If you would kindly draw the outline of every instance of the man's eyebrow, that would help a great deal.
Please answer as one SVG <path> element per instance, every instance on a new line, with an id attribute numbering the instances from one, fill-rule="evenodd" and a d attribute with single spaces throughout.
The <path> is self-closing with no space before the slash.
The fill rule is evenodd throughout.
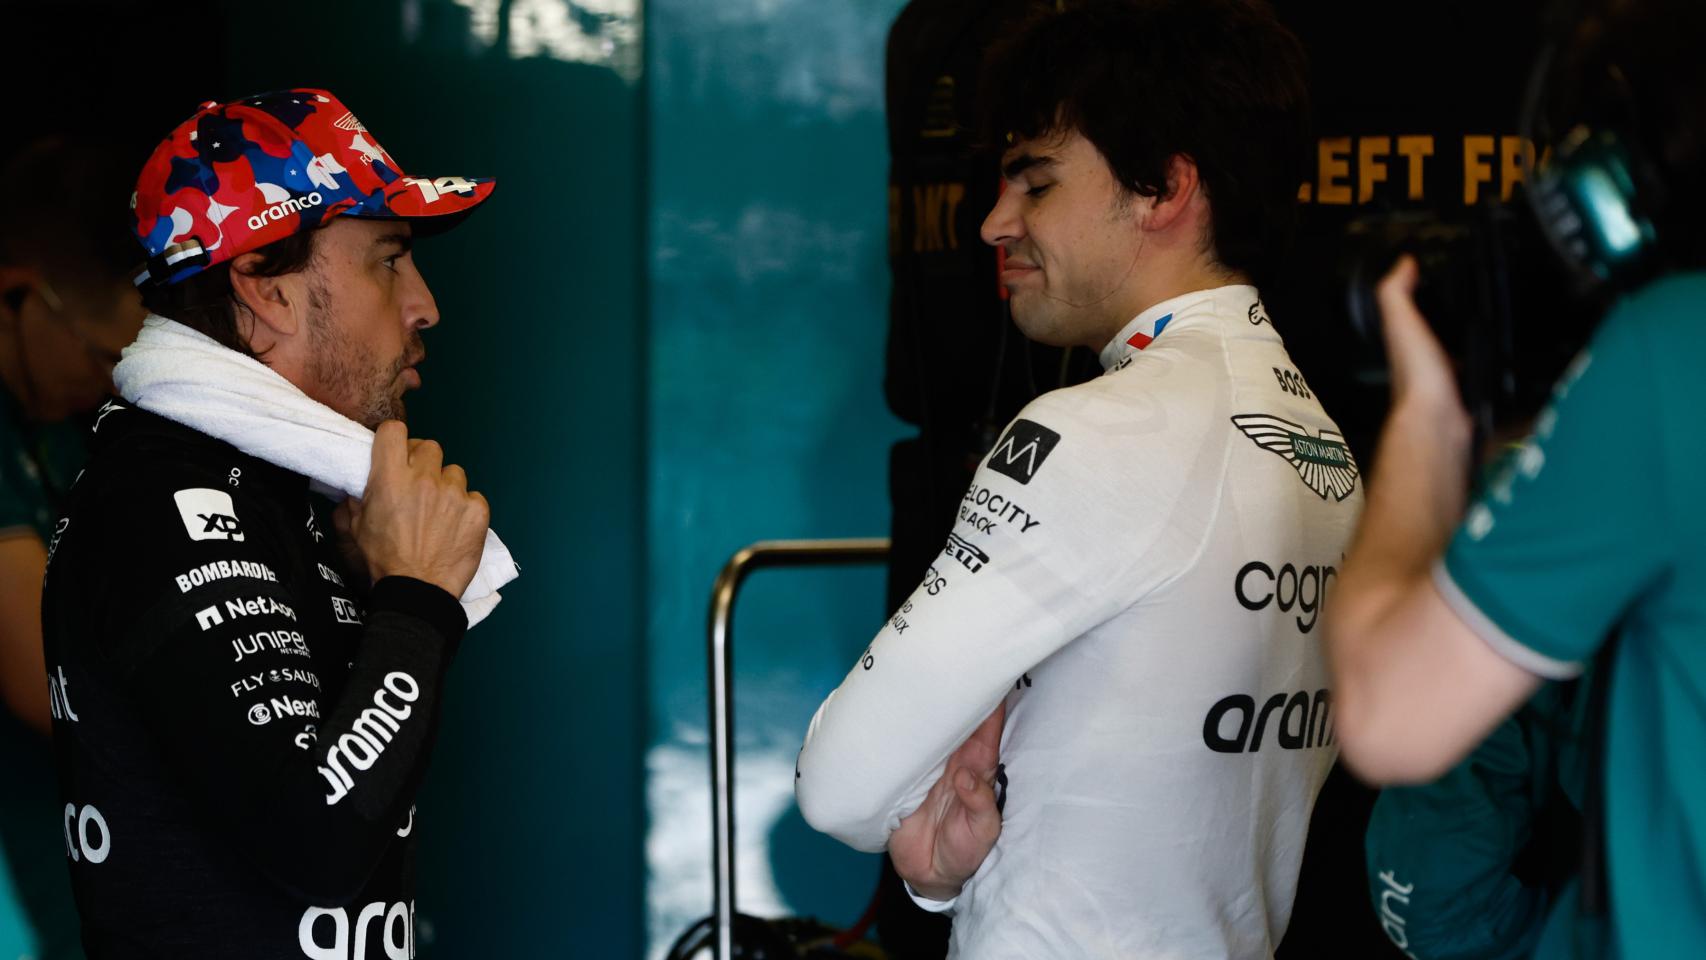
<path id="1" fill-rule="evenodd" d="M 1038 155 L 1025 152 L 1017 155 L 1004 163 L 1002 167 L 1002 174 L 1005 179 L 1015 179 L 1027 170 L 1034 168 L 1045 168 L 1054 166 L 1057 162 L 1055 157 L 1044 154 Z"/>
<path id="2" fill-rule="evenodd" d="M 393 244 L 398 247 L 400 253 L 407 253 L 412 250 L 412 235 L 405 231 L 395 231 L 376 238 L 372 246 L 377 248 L 387 244 Z"/>

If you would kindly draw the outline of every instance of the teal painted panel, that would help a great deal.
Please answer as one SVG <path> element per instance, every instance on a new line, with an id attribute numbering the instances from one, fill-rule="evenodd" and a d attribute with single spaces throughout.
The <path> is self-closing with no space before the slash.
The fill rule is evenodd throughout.
<path id="1" fill-rule="evenodd" d="M 649 552 L 648 945 L 653 958 L 710 905 L 710 819 L 705 714 L 705 618 L 712 579 L 731 553 L 760 538 L 881 536 L 887 534 L 886 449 L 903 430 L 885 410 L 880 387 L 886 311 L 886 148 L 882 117 L 883 43 L 901 0 L 656 0 L 647 8 L 647 100 L 649 148 Z M 884 616 L 881 572 L 875 570 L 765 571 L 747 582 L 735 626 L 739 907 L 759 915 L 814 914 L 841 926 L 858 918 L 875 884 L 876 863 L 806 829 L 792 805 L 792 764 L 810 714 L 873 636 Z"/>
<path id="2" fill-rule="evenodd" d="M 441 308 L 443 323 L 426 335 L 425 389 L 411 398 L 412 432 L 437 438 L 493 504 L 493 520 L 523 567 L 496 614 L 469 634 L 454 665 L 439 740 L 420 805 L 419 945 L 422 957 L 639 956 L 641 949 L 643 803 L 641 789 L 643 550 L 643 180 L 636 5 L 613 0 L 593 3 L 404 1 L 338 5 L 332 30 L 317 25 L 312 44 L 275 41 L 279 10 L 265 5 L 230 5 L 233 89 L 208 93 L 224 97 L 289 85 L 320 85 L 336 91 L 411 174 L 497 176 L 495 197 L 455 232 L 421 242 L 416 256 Z"/>
<path id="3" fill-rule="evenodd" d="M 36 934 L 14 888 L 10 872 L 4 865 L 4 860 L 0 857 L 0 960 L 31 960 L 38 949 Z"/>

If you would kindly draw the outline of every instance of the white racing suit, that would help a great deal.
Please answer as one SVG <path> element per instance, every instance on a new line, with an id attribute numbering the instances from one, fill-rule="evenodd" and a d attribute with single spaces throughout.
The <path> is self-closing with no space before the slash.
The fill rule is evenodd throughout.
<path id="1" fill-rule="evenodd" d="M 1253 287 L 1230 286 L 1169 299 L 1137 316 L 1101 353 L 1104 377 L 1038 398 L 1012 423 L 974 477 L 942 556 L 815 715 L 798 761 L 796 796 L 807 822 L 860 850 L 882 851 L 902 818 L 917 808 L 952 753 L 1005 697 L 1009 709 L 1001 744 L 1004 828 L 992 853 L 955 901 L 951 956 L 981 960 L 1060 958 L 1258 958 L 1270 956 L 1288 924 L 1312 805 L 1336 753 L 1319 618 L 1362 502 L 1357 467 L 1336 428 L 1295 370 Z"/>

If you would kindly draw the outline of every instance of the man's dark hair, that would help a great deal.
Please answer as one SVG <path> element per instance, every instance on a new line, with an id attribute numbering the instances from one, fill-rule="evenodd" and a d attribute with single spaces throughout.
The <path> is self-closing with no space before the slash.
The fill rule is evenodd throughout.
<path id="1" fill-rule="evenodd" d="M 1303 48 L 1262 0 L 1086 0 L 1034 20 L 994 51 L 986 64 L 981 95 L 984 141 L 998 150 L 1008 144 L 1077 130 L 1099 150 L 1120 184 L 1144 198 L 1165 195 L 1170 159 L 1182 153 L 1194 162 L 1212 210 L 1211 246 L 1221 265 L 1260 277 L 1272 256 L 1290 239 L 1309 142 L 1308 99 Z"/>
<path id="2" fill-rule="evenodd" d="M 142 289 L 143 304 L 150 312 L 169 318 L 203 333 L 222 345 L 251 357 L 257 357 L 238 329 L 238 313 L 249 309 L 236 295 L 231 282 L 232 262 L 217 264 L 174 284 L 166 285 L 145 285 Z M 245 271 L 256 276 L 276 277 L 304 270 L 312 260 L 317 229 L 308 229 L 253 250 L 261 259 Z"/>

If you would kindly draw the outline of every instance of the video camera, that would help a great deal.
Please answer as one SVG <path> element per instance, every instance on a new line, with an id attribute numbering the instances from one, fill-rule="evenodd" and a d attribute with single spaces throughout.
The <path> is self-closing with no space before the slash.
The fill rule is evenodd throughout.
<path id="1" fill-rule="evenodd" d="M 1508 208 L 1485 201 L 1456 221 L 1430 213 L 1385 213 L 1357 219 L 1347 226 L 1338 270 L 1348 314 L 1359 341 L 1355 377 L 1367 383 L 1388 377 L 1374 286 L 1401 254 L 1410 253 L 1420 262 L 1418 305 L 1456 365 L 1462 397 L 1481 439 L 1524 422 L 1547 400 L 1552 382 L 1572 354 L 1585 342 L 1611 298 L 1678 264 L 1677 230 L 1665 220 L 1678 193 L 1675 172 L 1659 161 L 1655 137 L 1674 134 L 1656 116 L 1654 87 L 1673 81 L 1669 67 L 1632 63 L 1634 51 L 1662 58 L 1648 36 L 1663 23 L 1674 0 L 1624 4 L 1573 1 L 1554 6 L 1547 38 L 1530 73 L 1520 124 L 1522 136 L 1541 150 L 1524 192 L 1527 203 Z M 1674 108 L 1686 102 L 1686 94 L 1667 93 Z M 1535 250 L 1550 251 L 1547 257 L 1524 256 Z"/>

